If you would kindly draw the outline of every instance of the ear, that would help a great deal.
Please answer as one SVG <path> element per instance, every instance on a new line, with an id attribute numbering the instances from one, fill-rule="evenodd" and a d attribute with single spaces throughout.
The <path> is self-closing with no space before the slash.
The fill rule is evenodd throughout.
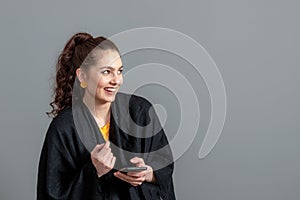
<path id="1" fill-rule="evenodd" d="M 83 71 L 80 67 L 76 69 L 76 75 L 80 82 L 87 82 L 86 77 L 86 73 L 84 71 L 84 69 Z"/>

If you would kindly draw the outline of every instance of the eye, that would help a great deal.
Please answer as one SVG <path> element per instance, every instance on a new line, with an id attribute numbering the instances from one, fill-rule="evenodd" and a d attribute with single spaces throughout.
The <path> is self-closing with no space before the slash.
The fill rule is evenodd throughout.
<path id="1" fill-rule="evenodd" d="M 122 74 L 123 70 L 124 69 L 119 69 L 118 72 L 120 74 Z"/>
<path id="2" fill-rule="evenodd" d="M 103 74 L 105 74 L 105 75 L 110 73 L 110 70 L 107 69 L 100 72 Z"/>

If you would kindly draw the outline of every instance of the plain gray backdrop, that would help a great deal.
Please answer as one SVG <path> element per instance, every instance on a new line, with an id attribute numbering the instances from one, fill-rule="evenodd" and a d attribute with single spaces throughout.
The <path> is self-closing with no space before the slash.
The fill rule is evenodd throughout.
<path id="1" fill-rule="evenodd" d="M 0 109 L 1 113 L 0 168 L 0 200 L 35 199 L 38 160 L 45 133 L 51 120 L 45 114 L 49 109 L 55 62 L 67 39 L 73 34 L 79 31 L 86 31 L 94 35 L 110 36 L 119 32 L 138 27 L 153 26 L 175 29 L 192 37 L 206 49 L 217 65 L 223 78 L 227 95 L 227 116 L 221 137 L 214 149 L 206 158 L 199 160 L 198 154 L 210 117 L 209 96 L 203 80 L 199 81 L 196 91 L 200 99 L 201 117 L 200 129 L 193 143 L 181 158 L 176 161 L 174 179 L 177 199 L 226 200 L 297 200 L 300 195 L 300 124 L 299 120 L 300 102 L 299 80 L 300 76 L 300 29 L 299 25 L 300 13 L 300 3 L 296 0 L 260 0 L 160 1 L 76 1 L 0 0 L 0 24 L 1 30 L 0 45 L 1 71 L 0 76 L 1 100 Z M 127 66 L 151 62 L 170 61 L 169 65 L 178 65 L 181 61 L 173 55 L 150 50 L 128 55 L 124 60 Z M 170 138 L 177 127 L 176 116 L 168 125 L 167 129 Z M 141 92 L 147 96 L 147 86 Z M 170 110 L 169 116 L 178 109 Z"/>

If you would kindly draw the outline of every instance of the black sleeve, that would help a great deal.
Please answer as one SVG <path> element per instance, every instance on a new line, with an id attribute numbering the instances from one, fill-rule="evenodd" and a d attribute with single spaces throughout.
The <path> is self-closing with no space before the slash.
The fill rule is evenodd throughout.
<path id="1" fill-rule="evenodd" d="M 38 172 L 37 197 L 37 200 L 66 200 L 70 199 L 74 200 L 91 199 L 103 199 L 100 184 L 97 184 L 101 178 L 99 180 L 94 167 L 89 156 L 89 152 L 83 150 L 84 146 L 80 145 L 78 139 L 74 133 L 74 128 L 72 131 L 72 126 L 69 126 L 64 123 L 58 122 L 58 120 L 54 120 L 50 125 L 46 135 L 40 157 Z"/>
<path id="2" fill-rule="evenodd" d="M 149 165 L 153 168 L 155 177 L 156 177 L 157 181 L 155 184 L 146 182 L 142 184 L 142 189 L 146 199 L 156 199 L 158 195 L 164 200 L 175 200 L 175 196 L 172 176 L 174 167 L 173 157 L 172 153 L 167 137 L 156 113 L 149 101 L 145 100 L 141 105 L 138 117 L 140 118 L 135 120 L 140 122 L 141 125 L 145 125 L 150 123 L 150 130 L 145 129 L 145 134 L 149 135 L 154 129 L 158 133 L 152 132 L 153 136 L 146 139 L 144 145 L 145 143 L 145 152 L 152 152 L 147 155 L 144 159 L 147 165 Z"/>
<path id="3" fill-rule="evenodd" d="M 161 137 L 157 140 L 152 142 L 152 145 L 157 146 L 155 147 L 162 145 L 160 144 L 164 143 L 168 146 L 161 147 L 161 148 L 165 148 L 165 150 L 161 151 L 153 156 L 149 156 L 147 159 L 148 164 L 154 169 L 154 174 L 156 178 L 156 182 L 155 184 L 149 183 L 144 184 L 142 186 L 146 199 L 156 199 L 152 197 L 157 197 L 158 194 L 163 200 L 176 200 L 175 196 L 172 176 L 174 168 L 174 162 L 170 159 L 173 159 L 171 151 L 167 143 L 167 139 L 162 130 Z"/>

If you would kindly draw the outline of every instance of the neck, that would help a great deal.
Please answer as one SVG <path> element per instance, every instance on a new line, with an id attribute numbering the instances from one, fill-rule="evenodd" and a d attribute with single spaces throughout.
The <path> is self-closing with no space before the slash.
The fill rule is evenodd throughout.
<path id="1" fill-rule="evenodd" d="M 83 101 L 83 103 L 87 106 L 94 117 L 98 125 L 102 127 L 103 126 L 110 120 L 110 112 L 111 102 L 100 102 L 94 99 L 95 98 L 90 98 L 86 96 L 84 96 Z"/>

